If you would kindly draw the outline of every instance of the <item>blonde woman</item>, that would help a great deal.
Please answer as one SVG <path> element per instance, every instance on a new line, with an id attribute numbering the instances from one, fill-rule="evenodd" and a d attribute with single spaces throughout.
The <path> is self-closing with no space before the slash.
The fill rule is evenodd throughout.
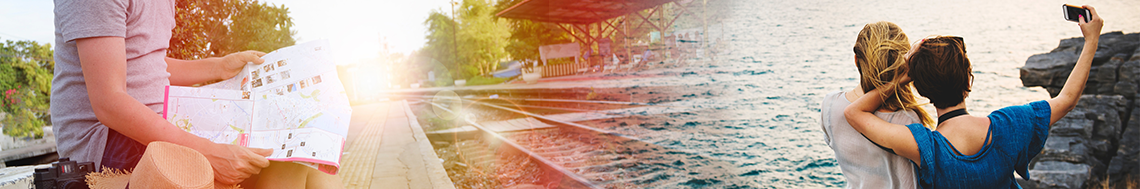
<path id="1" fill-rule="evenodd" d="M 854 49 L 855 63 L 860 73 L 860 85 L 850 91 L 836 91 L 828 94 L 823 101 L 821 113 L 822 128 L 826 136 L 825 141 L 835 152 L 836 158 L 847 181 L 847 188 L 916 188 L 914 168 L 908 159 L 894 154 L 892 149 L 884 148 L 869 140 L 849 125 L 843 114 L 844 109 L 868 91 L 882 87 L 894 77 L 896 70 L 905 69 L 904 56 L 909 50 L 909 40 L 900 27 L 890 22 L 882 21 L 865 25 L 859 34 Z M 873 115 L 889 122 L 902 125 L 917 123 L 930 125 L 933 121 L 923 109 L 919 108 L 912 91 L 905 87 L 891 87 L 895 89 L 886 94 L 884 103 Z"/>
<path id="2" fill-rule="evenodd" d="M 1085 39 L 1083 48 L 1059 95 L 1051 99 L 1002 108 L 984 116 L 974 116 L 967 113 L 964 99 L 970 94 L 973 80 L 972 67 L 967 56 L 963 37 L 942 36 L 925 39 L 915 44 L 908 58 L 909 70 L 895 78 L 895 83 L 909 83 L 913 81 L 913 85 L 921 95 L 928 98 L 935 107 L 939 116 L 937 129 L 933 131 L 922 125 L 915 124 L 903 125 L 889 122 L 877 117 L 873 113 L 882 103 L 881 95 L 867 95 L 858 99 L 844 111 L 847 120 L 854 128 L 880 144 L 897 150 L 898 154 L 916 163 L 920 168 L 916 170 L 923 188 L 1021 188 L 1015 181 L 1014 172 L 1024 178 L 1030 178 L 1027 170 L 1032 159 L 1041 152 L 1047 138 L 1050 127 L 1075 107 L 1085 87 L 1096 50 L 1103 21 L 1092 6 L 1083 6 L 1090 10 L 1089 20 L 1080 19 L 1079 26 Z M 867 93 L 879 94 L 883 91 L 888 91 L 896 85 L 887 85 Z"/>

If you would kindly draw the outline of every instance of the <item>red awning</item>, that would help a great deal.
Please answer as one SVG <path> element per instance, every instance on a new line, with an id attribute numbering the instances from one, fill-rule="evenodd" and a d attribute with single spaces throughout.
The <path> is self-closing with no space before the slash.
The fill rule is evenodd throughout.
<path id="1" fill-rule="evenodd" d="M 522 19 L 543 22 L 577 24 L 587 24 L 594 23 L 646 9 L 666 3 L 672 2 L 678 0 L 524 0 L 524 1 L 514 5 L 496 14 L 498 17 Z"/>

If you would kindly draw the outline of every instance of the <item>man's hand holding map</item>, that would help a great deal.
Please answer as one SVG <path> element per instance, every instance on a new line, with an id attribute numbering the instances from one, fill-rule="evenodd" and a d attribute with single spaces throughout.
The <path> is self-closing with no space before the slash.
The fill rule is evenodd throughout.
<path id="1" fill-rule="evenodd" d="M 165 118 L 183 130 L 218 143 L 225 143 L 257 148 L 266 148 L 275 150 L 267 159 L 277 161 L 290 161 L 311 166 L 329 174 L 335 174 L 339 167 L 339 161 L 347 133 L 352 111 L 343 86 L 337 75 L 335 63 L 330 55 L 327 41 L 322 40 L 283 48 L 261 57 L 267 62 L 257 65 L 249 64 L 234 78 L 201 87 L 189 87 L 167 86 Z"/>

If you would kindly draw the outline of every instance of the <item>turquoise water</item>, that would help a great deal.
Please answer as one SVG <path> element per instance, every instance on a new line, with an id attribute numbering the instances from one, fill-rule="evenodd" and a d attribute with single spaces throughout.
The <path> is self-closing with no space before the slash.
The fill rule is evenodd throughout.
<path id="1" fill-rule="evenodd" d="M 709 36 L 721 39 L 716 62 L 662 71 L 673 76 L 634 80 L 652 85 L 678 86 L 680 91 L 691 93 L 687 105 L 703 109 L 696 112 L 669 115 L 643 120 L 628 120 L 628 125 L 641 126 L 612 128 L 663 145 L 687 149 L 731 162 L 734 166 L 718 168 L 719 176 L 676 180 L 677 186 L 727 188 L 759 186 L 767 188 L 842 187 L 846 184 L 832 151 L 824 142 L 819 122 L 821 100 L 828 92 L 851 89 L 858 83 L 851 50 L 857 33 L 864 24 L 884 20 L 899 24 L 912 40 L 932 35 L 955 35 L 964 37 L 975 74 L 974 92 L 966 100 L 972 114 L 983 115 L 999 108 L 1049 98 L 1045 89 L 1021 87 L 1018 69 L 1030 55 L 1051 51 L 1061 39 L 1081 36 L 1077 24 L 1063 20 L 1060 6 L 1065 3 L 1081 3 L 1095 5 L 1106 22 L 1103 31 L 1140 32 L 1140 1 L 1088 1 L 1076 2 L 1027 0 L 1011 1 L 989 1 L 979 0 L 922 2 L 902 1 L 810 1 L 735 1 L 723 8 L 727 17 L 709 27 Z"/>

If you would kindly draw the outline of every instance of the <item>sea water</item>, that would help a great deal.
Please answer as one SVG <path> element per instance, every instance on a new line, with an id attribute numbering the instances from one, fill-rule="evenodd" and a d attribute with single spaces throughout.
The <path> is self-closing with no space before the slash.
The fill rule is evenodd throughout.
<path id="1" fill-rule="evenodd" d="M 710 7 L 724 10 L 722 18 L 709 26 L 709 34 L 720 46 L 712 63 L 668 70 L 664 72 L 682 72 L 674 77 L 665 77 L 643 80 L 653 84 L 677 86 L 692 93 L 696 100 L 716 102 L 689 104 L 706 110 L 683 114 L 672 114 L 646 124 L 667 125 L 669 129 L 658 131 L 627 129 L 622 131 L 662 145 L 692 150 L 731 162 L 734 166 L 718 169 L 723 175 L 705 178 L 685 178 L 673 181 L 680 186 L 727 188 L 759 186 L 777 188 L 844 187 L 846 183 L 833 152 L 823 141 L 824 135 L 820 128 L 820 108 L 823 97 L 829 92 L 852 89 L 859 83 L 852 50 L 857 34 L 866 23 L 889 21 L 898 24 L 912 41 L 934 35 L 956 35 L 964 38 L 975 77 L 973 91 L 967 99 L 969 113 L 981 116 L 1000 108 L 1049 98 L 1048 93 L 1040 87 L 1027 88 L 1021 85 L 1018 70 L 1029 56 L 1050 51 L 1063 39 L 1082 36 L 1077 24 L 1063 19 L 1061 6 L 1065 3 L 1094 5 L 1106 22 L 1102 32 L 1121 31 L 1128 33 L 1140 32 L 1140 0 L 1100 1 L 1013 0 L 1008 1 L 965 0 L 959 1 L 914 1 L 892 0 L 862 1 L 732 1 L 725 7 Z"/>

